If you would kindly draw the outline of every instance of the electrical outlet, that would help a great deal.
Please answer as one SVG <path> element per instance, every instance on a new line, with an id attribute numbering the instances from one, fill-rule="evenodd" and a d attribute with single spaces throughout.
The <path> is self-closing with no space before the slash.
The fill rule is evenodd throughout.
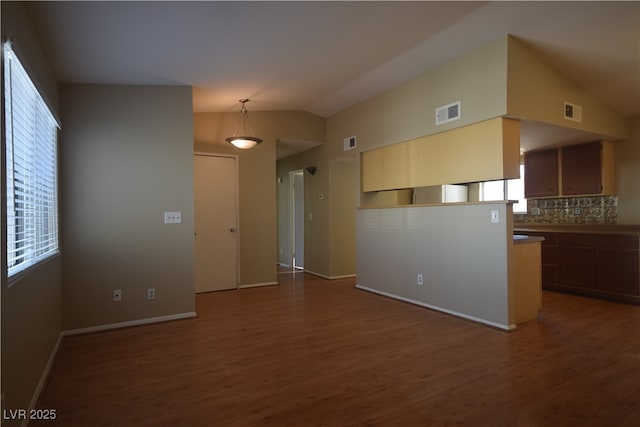
<path id="1" fill-rule="evenodd" d="M 419 273 L 418 275 L 417 273 L 417 284 L 419 285 L 423 285 L 424 283 L 423 278 L 423 274 Z"/>
<path id="2" fill-rule="evenodd" d="M 154 300 L 156 297 L 156 292 L 155 288 L 148 288 L 147 291 L 147 300 Z"/>
<path id="3" fill-rule="evenodd" d="M 164 223 L 167 224 L 180 224 L 182 223 L 181 216 L 181 212 L 164 212 Z"/>
<path id="4" fill-rule="evenodd" d="M 118 289 L 114 290 L 113 289 L 112 300 L 115 302 L 120 302 L 122 299 L 122 290 Z"/>
<path id="5" fill-rule="evenodd" d="M 574 210 L 574 214 L 577 215 L 581 215 L 582 212 L 580 207 L 575 207 Z"/>

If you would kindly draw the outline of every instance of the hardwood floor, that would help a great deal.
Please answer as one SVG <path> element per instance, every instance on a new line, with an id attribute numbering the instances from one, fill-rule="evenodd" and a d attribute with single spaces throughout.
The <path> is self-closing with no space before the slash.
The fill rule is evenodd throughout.
<path id="1" fill-rule="evenodd" d="M 197 295 L 198 318 L 64 338 L 40 408 L 56 408 L 58 417 L 55 422 L 33 422 L 29 425 L 90 426 L 585 426 L 640 426 L 640 307 L 545 291 L 539 319 L 509 333 L 355 289 L 353 279 L 328 281 L 304 274 L 282 274 L 281 285 Z"/>

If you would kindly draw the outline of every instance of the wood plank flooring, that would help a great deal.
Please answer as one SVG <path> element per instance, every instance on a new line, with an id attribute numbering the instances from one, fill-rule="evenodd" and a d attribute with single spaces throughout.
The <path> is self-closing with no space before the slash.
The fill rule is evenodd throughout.
<path id="1" fill-rule="evenodd" d="M 387 426 L 640 426 L 640 307 L 544 291 L 539 319 L 509 333 L 355 289 L 355 279 L 328 281 L 304 274 L 282 274 L 281 285 L 197 295 L 198 318 L 64 338 L 40 408 L 55 408 L 59 416 L 55 422 L 33 422 L 29 425 L 55 426 Z"/>

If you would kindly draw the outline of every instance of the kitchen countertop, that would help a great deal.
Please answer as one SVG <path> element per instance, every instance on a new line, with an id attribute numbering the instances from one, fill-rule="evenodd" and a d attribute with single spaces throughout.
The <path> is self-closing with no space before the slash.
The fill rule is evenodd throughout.
<path id="1" fill-rule="evenodd" d="M 514 226 L 514 232 L 521 234 L 525 234 L 528 232 L 551 232 L 574 233 L 605 234 L 640 236 L 640 225 L 621 225 L 579 224 L 575 225 L 571 224 L 540 224 L 516 223 Z"/>
<path id="2" fill-rule="evenodd" d="M 529 243 L 540 242 L 544 241 L 544 238 L 540 236 L 531 236 L 518 234 L 514 234 L 513 237 L 513 243 L 516 244 Z"/>

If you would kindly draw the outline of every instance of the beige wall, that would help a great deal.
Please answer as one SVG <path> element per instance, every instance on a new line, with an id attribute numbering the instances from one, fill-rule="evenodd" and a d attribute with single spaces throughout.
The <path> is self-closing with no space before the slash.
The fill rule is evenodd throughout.
<path id="1" fill-rule="evenodd" d="M 239 197 L 240 279 L 240 286 L 246 286 L 277 283 L 278 223 L 276 195 L 280 193 L 282 185 L 277 188 L 276 175 L 276 139 L 323 142 L 325 135 L 324 119 L 309 113 L 299 111 L 267 112 L 249 112 L 249 120 L 254 134 L 265 141 L 252 150 L 239 150 L 227 143 L 224 139 L 233 134 L 239 115 L 239 111 L 231 113 L 195 113 L 193 118 L 194 128 L 194 152 L 233 154 L 239 155 Z"/>
<path id="2" fill-rule="evenodd" d="M 330 158 L 341 157 L 343 139 L 356 134 L 358 141 L 357 151 L 363 151 L 440 132 L 474 123 L 506 114 L 507 38 L 501 38 L 447 63 L 442 66 L 424 73 L 398 86 L 366 100 L 328 118 L 327 125 L 327 140 L 331 149 Z M 435 126 L 435 108 L 456 101 L 461 101 L 461 120 Z"/>
<path id="3" fill-rule="evenodd" d="M 63 230 L 64 328 L 70 330 L 158 317 L 193 313 L 195 309 L 193 259 L 193 138 L 192 93 L 190 87 L 83 85 L 63 85 L 61 91 L 61 115 L 65 124 L 61 137 Z M 165 211 L 182 211 L 182 224 L 163 224 Z M 146 301 L 146 288 L 156 288 L 156 300 Z M 112 302 L 113 289 L 122 289 L 122 302 Z"/>
<path id="4" fill-rule="evenodd" d="M 327 196 L 330 206 L 330 273 L 331 277 L 354 275 L 356 271 L 355 224 L 355 206 L 356 194 L 358 190 L 356 178 L 355 156 L 347 156 L 330 161 L 330 192 Z"/>
<path id="5" fill-rule="evenodd" d="M 278 263 L 289 265 L 291 258 L 291 218 L 290 206 L 291 202 L 291 196 L 290 192 L 291 184 L 289 172 L 300 170 L 314 165 L 313 155 L 315 150 L 309 151 L 285 158 L 277 161 L 276 166 L 277 184 L 277 233 Z M 309 196 L 306 187 L 310 185 L 310 180 L 314 178 L 306 171 L 304 176 L 305 188 L 305 207 L 310 203 L 306 200 Z M 309 218 L 305 214 L 305 233 L 311 225 L 307 223 Z"/>
<path id="6" fill-rule="evenodd" d="M 616 150 L 616 181 L 618 196 L 618 224 L 640 224 L 640 115 L 629 119 L 630 127 L 630 135 L 628 139 L 615 144 Z"/>
<path id="7" fill-rule="evenodd" d="M 580 87 L 570 79 L 542 61 L 527 47 L 525 42 L 513 37 L 509 37 L 508 50 L 508 90 L 507 107 L 508 115 L 545 123 L 583 130 L 602 135 L 604 139 L 622 140 L 628 136 L 628 120 L 612 108 L 604 105 Z M 577 104 L 582 106 L 582 123 L 564 119 L 563 114 L 565 101 Z"/>
<path id="8" fill-rule="evenodd" d="M 282 172 L 314 164 L 318 169 L 316 175 L 305 181 L 305 193 L 306 209 L 314 219 L 305 221 L 305 268 L 328 278 L 355 273 L 353 258 L 346 255 L 354 232 L 347 233 L 341 219 L 360 204 L 360 167 L 359 152 L 447 130 L 506 114 L 506 65 L 507 41 L 506 37 L 488 44 L 443 66 L 420 75 L 400 85 L 342 111 L 328 118 L 326 122 L 327 142 L 294 160 L 288 160 L 282 167 Z M 458 100 L 462 101 L 462 115 L 461 120 L 435 127 L 435 108 Z M 346 179 L 353 179 L 343 188 L 337 185 L 337 179 L 344 171 L 333 162 L 346 156 L 355 158 Z M 343 150 L 343 139 L 356 134 L 359 146 L 346 154 Z M 354 191 L 355 195 L 350 197 L 343 193 L 334 198 L 333 192 L 339 187 L 342 191 Z M 331 205 L 333 199 L 353 204 L 349 206 Z M 323 201 L 318 198 L 319 194 L 327 195 Z M 286 178 L 279 168 L 279 176 Z M 285 240 L 280 236 L 280 242 Z"/>
<path id="9" fill-rule="evenodd" d="M 326 152 L 325 147 L 320 146 L 311 150 L 277 161 L 277 176 L 283 180 L 278 186 L 278 247 L 282 252 L 277 261 L 287 265 L 290 255 L 290 215 L 289 172 L 311 166 L 317 166 L 317 171 L 313 176 L 305 171 L 305 270 L 325 278 L 335 278 L 355 274 L 355 198 L 358 180 L 356 174 L 355 155 L 348 155 L 327 162 L 323 161 L 323 156 Z"/>
<path id="10" fill-rule="evenodd" d="M 1 369 L 2 381 L 2 392 L 5 398 L 3 409 L 28 408 L 50 357 L 61 332 L 62 280 L 61 266 L 62 260 L 60 255 L 35 268 L 18 282 L 8 287 L 6 272 L 6 256 L 3 233 L 1 305 L 2 345 L 1 349 L 2 365 Z M 23 3 L 1 2 L 2 34 L 12 40 L 14 49 L 46 101 L 57 115 L 58 108 L 58 84 L 43 52 Z M 5 188 L 4 150 L 5 144 L 3 122 L 2 139 L 2 188 Z M 3 189 L 2 206 L 2 229 L 5 229 L 6 219 L 5 198 Z M 7 421 L 6 425 L 13 425 Z"/>

